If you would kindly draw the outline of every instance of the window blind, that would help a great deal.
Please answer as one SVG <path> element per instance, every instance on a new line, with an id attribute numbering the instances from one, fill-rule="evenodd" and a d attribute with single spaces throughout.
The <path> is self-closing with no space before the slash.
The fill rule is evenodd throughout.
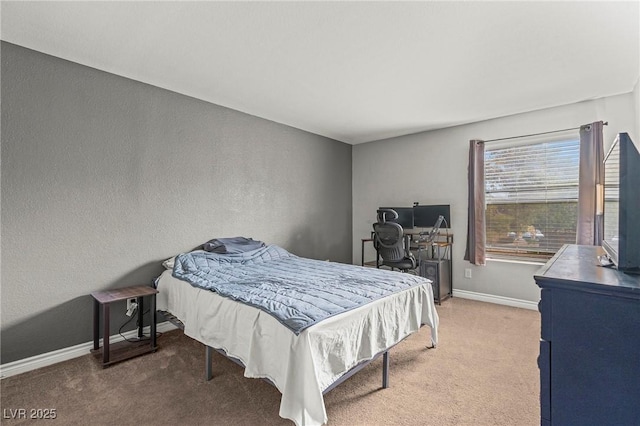
<path id="1" fill-rule="evenodd" d="M 577 214 L 579 167 L 579 139 L 570 139 L 485 150 L 485 182 L 487 251 L 497 253 L 503 253 L 507 255 L 548 256 L 554 253 L 565 243 L 575 243 Z"/>

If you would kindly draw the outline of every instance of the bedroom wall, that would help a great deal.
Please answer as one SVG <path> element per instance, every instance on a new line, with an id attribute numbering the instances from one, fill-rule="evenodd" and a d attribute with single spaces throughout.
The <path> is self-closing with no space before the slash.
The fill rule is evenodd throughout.
<path id="1" fill-rule="evenodd" d="M 161 272 L 162 260 L 202 244 L 210 238 L 243 235 L 279 245 L 299 255 L 350 263 L 352 229 L 351 146 L 343 143 L 3 42 L 2 47 L 1 282 L 1 364 L 92 340 L 92 291 L 149 283 Z M 113 306 L 112 333 L 125 321 L 123 304 Z"/>
<path id="2" fill-rule="evenodd" d="M 490 261 L 483 267 L 472 265 L 464 260 L 467 224 L 467 188 L 468 144 L 471 139 L 493 139 L 575 127 L 599 120 L 608 121 L 609 125 L 604 127 L 604 144 L 606 150 L 618 132 L 630 132 L 636 127 L 636 118 L 633 93 L 593 100 L 460 126 L 357 145 L 353 147 L 353 262 L 361 263 L 361 238 L 369 237 L 377 206 L 412 206 L 415 201 L 425 204 L 450 204 L 454 235 L 453 258 L 453 290 L 461 290 L 533 302 L 539 301 L 539 291 L 532 277 L 540 265 Z M 375 254 L 369 243 L 366 247 L 367 260 L 375 259 Z M 464 278 L 464 268 L 472 268 L 472 279 Z"/>

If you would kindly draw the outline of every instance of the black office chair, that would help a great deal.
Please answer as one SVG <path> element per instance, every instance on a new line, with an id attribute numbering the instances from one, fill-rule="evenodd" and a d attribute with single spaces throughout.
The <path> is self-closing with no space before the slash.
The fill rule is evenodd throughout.
<path id="1" fill-rule="evenodd" d="M 390 209 L 381 209 L 377 211 L 378 222 L 373 224 L 374 234 L 374 246 L 382 260 L 382 265 L 389 266 L 393 270 L 397 268 L 403 272 L 415 270 L 417 266 L 417 262 L 410 250 L 410 236 L 404 235 L 402 226 L 397 223 L 390 221 L 398 218 L 397 211 Z"/>

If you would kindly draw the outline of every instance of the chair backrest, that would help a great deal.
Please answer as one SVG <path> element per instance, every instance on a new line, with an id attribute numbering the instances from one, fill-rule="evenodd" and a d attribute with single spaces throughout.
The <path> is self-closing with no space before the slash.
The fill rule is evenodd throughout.
<path id="1" fill-rule="evenodd" d="M 384 223 L 388 221 L 392 221 L 399 218 L 398 214 L 395 210 L 391 209 L 378 209 L 377 212 L 377 221 L 380 223 Z"/>
<path id="2" fill-rule="evenodd" d="M 386 209 L 377 210 L 378 216 L 378 222 L 373 224 L 374 234 L 374 246 L 383 260 L 384 261 L 395 262 L 403 260 L 406 256 L 403 238 L 403 230 L 401 226 L 394 222 L 388 222 L 387 220 L 397 219 L 398 215 L 394 210 Z"/>

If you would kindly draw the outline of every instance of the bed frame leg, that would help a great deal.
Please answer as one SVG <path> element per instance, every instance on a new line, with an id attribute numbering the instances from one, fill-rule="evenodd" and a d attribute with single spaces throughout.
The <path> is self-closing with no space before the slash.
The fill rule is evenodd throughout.
<path id="1" fill-rule="evenodd" d="M 209 381 L 213 378 L 212 367 L 212 354 L 213 348 L 207 345 L 205 345 L 205 354 L 206 364 L 205 368 L 206 374 L 206 380 Z"/>
<path id="2" fill-rule="evenodd" d="M 385 389 L 389 387 L 389 355 L 388 351 L 383 353 L 383 366 L 382 383 L 382 387 Z"/>

